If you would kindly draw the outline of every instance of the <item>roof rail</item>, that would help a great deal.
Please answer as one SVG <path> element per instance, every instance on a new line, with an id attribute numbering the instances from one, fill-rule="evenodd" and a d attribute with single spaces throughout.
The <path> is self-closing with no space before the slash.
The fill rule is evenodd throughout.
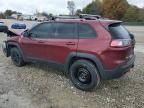
<path id="1" fill-rule="evenodd" d="M 77 16 L 64 16 L 60 15 L 62 16 L 53 16 L 49 19 L 51 20 L 62 19 L 79 19 L 79 17 Z"/>
<path id="2" fill-rule="evenodd" d="M 92 20 L 96 20 L 101 18 L 103 18 L 99 15 L 85 14 L 81 14 L 78 16 L 70 16 L 66 15 L 54 16 L 51 17 L 50 20 L 54 20 L 55 21 L 57 19 L 79 19 Z"/>
<path id="3" fill-rule="evenodd" d="M 99 15 L 95 15 L 89 14 L 80 14 L 79 17 L 82 18 L 90 18 L 95 19 L 93 18 L 98 19 L 103 18 Z"/>

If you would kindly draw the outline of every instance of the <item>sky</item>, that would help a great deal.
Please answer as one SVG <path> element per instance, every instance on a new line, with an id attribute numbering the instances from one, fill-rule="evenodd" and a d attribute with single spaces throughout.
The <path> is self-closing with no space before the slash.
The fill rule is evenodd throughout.
<path id="1" fill-rule="evenodd" d="M 10 9 L 21 12 L 24 14 L 32 14 L 36 12 L 36 10 L 40 11 L 41 12 L 46 11 L 47 13 L 60 14 L 68 14 L 69 10 L 68 12 L 67 5 L 67 0 L 42 0 L 44 1 L 40 0 L 0 0 L 0 12 L 2 11 L 3 13 L 6 9 Z M 86 6 L 86 5 L 92 1 L 93 0 L 72 0 L 75 2 L 76 8 L 77 9 L 81 9 Z M 144 0 L 128 0 L 129 3 L 132 4 L 136 5 L 140 7 L 144 7 Z"/>

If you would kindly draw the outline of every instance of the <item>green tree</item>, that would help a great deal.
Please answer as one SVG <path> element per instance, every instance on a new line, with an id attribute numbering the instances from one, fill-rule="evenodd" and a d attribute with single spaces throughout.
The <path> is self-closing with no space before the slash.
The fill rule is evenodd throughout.
<path id="1" fill-rule="evenodd" d="M 139 10 L 138 21 L 140 22 L 144 22 L 144 8 L 140 8 Z"/>
<path id="2" fill-rule="evenodd" d="M 123 19 L 124 19 L 124 21 L 132 22 L 136 22 L 138 20 L 139 16 L 139 9 L 135 6 L 129 6 L 129 7 L 126 12 Z"/>
<path id="3" fill-rule="evenodd" d="M 13 14 L 20 14 L 22 13 L 10 10 L 6 10 L 4 13 L 5 16 L 11 16 Z"/>
<path id="4" fill-rule="evenodd" d="M 4 19 L 5 17 L 3 13 L 1 11 L 0 13 L 0 19 Z"/>
<path id="5" fill-rule="evenodd" d="M 49 14 L 46 12 L 42 12 L 41 15 L 47 17 L 49 17 Z"/>
<path id="6" fill-rule="evenodd" d="M 70 16 L 71 15 L 74 15 L 75 11 L 75 5 L 74 1 L 70 0 L 67 2 L 68 7 L 67 5 L 67 7 L 69 11 Z"/>
<path id="7" fill-rule="evenodd" d="M 4 13 L 5 18 L 7 16 L 11 16 L 13 14 L 23 14 L 21 13 L 16 11 L 10 10 L 6 10 Z"/>
<path id="8" fill-rule="evenodd" d="M 11 10 L 6 10 L 4 13 L 5 16 L 11 16 L 13 13 L 13 11 Z"/>
<path id="9" fill-rule="evenodd" d="M 101 15 L 102 13 L 102 2 L 101 4 L 100 0 L 97 0 L 93 1 L 89 4 L 83 9 L 83 13 L 90 14 L 97 14 Z"/>
<path id="10" fill-rule="evenodd" d="M 122 19 L 126 11 L 128 6 L 128 2 L 125 0 L 103 0 L 103 16 L 111 19 Z"/>
<path id="11" fill-rule="evenodd" d="M 78 15 L 82 13 L 83 13 L 81 9 L 79 9 L 76 11 L 76 15 Z"/>

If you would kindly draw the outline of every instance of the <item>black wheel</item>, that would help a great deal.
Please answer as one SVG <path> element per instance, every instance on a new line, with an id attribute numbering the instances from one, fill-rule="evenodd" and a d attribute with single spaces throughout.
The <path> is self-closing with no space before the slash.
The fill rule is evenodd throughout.
<path id="1" fill-rule="evenodd" d="M 92 90 L 93 89 L 97 87 L 98 87 L 98 86 L 100 82 L 100 77 L 96 68 L 94 64 L 91 62 L 87 60 L 78 60 L 76 61 L 71 65 L 70 70 L 70 74 L 69 72 L 70 79 L 75 86 L 76 87 L 79 89 L 86 91 Z"/>
<path id="2" fill-rule="evenodd" d="M 12 48 L 11 51 L 11 57 L 13 64 L 19 67 L 23 66 L 25 64 L 23 58 L 21 54 L 17 48 Z"/>

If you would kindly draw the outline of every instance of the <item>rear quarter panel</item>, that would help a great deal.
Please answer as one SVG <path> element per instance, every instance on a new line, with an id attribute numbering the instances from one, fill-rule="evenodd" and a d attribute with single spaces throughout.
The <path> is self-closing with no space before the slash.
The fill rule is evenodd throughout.
<path id="1" fill-rule="evenodd" d="M 109 48 L 110 43 L 111 41 L 111 37 L 108 31 L 98 22 L 93 22 L 95 23 L 89 23 L 90 26 L 96 31 L 97 35 L 95 38 L 80 38 L 79 41 L 78 47 L 77 51 L 83 53 L 93 54 L 93 55 L 97 56 L 97 59 L 98 57 L 104 67 L 107 66 L 104 64 L 107 64 L 107 61 L 105 61 L 106 55 L 105 55 L 107 51 Z"/>

